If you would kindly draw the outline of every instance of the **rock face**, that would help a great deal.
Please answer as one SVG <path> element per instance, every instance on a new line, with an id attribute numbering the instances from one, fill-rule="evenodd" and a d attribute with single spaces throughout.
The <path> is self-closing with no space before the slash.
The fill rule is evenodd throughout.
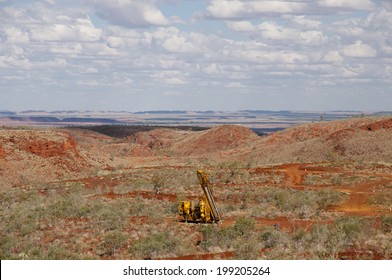
<path id="1" fill-rule="evenodd" d="M 42 157 L 50 157 L 61 156 L 65 154 L 69 151 L 76 152 L 76 143 L 74 139 L 70 135 L 69 134 L 66 139 L 58 141 L 48 140 L 31 140 L 26 143 L 22 144 L 22 149 L 29 152 Z"/>
<path id="2" fill-rule="evenodd" d="M 3 187 L 7 188 L 13 186 L 33 181 L 42 182 L 52 181 L 65 176 L 69 176 L 76 174 L 89 167 L 89 163 L 86 160 L 85 156 L 80 153 L 75 140 L 69 133 L 63 131 L 36 129 L 0 129 L 0 165 L 2 170 L 2 179 L 0 183 L 0 189 Z"/>
<path id="3" fill-rule="evenodd" d="M 68 133 L 65 132 L 37 130 L 3 130 L 0 136 L 0 158 L 2 154 L 14 154 L 22 151 L 46 158 L 60 156 L 71 153 L 75 155 L 78 153 L 76 148 L 77 144 L 73 137 Z"/>
<path id="4" fill-rule="evenodd" d="M 367 125 L 361 127 L 361 129 L 366 130 L 372 131 L 376 131 L 382 129 L 391 129 L 392 127 L 392 119 L 387 119 L 385 120 L 379 121 L 371 123 Z"/>

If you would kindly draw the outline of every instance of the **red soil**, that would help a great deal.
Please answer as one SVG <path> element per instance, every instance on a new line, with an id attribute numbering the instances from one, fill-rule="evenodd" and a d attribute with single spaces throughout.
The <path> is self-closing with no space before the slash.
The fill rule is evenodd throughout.
<path id="1" fill-rule="evenodd" d="M 77 153 L 76 148 L 76 141 L 68 133 L 66 141 L 38 140 L 29 140 L 24 143 L 21 143 L 20 148 L 34 154 L 38 155 L 42 157 L 53 157 L 65 155 L 68 151 L 72 151 L 73 153 Z"/>
<path id="2" fill-rule="evenodd" d="M 5 158 L 6 157 L 6 153 L 3 147 L 0 145 L 0 159 Z"/>
<path id="3" fill-rule="evenodd" d="M 392 127 L 392 119 L 385 119 L 387 120 L 383 120 L 371 123 L 360 127 L 360 128 L 364 130 L 375 131 L 382 129 L 391 129 Z"/>
<path id="4" fill-rule="evenodd" d="M 151 149 L 157 149 L 166 147 L 170 146 L 177 137 L 183 134 L 183 132 L 167 129 L 157 129 L 147 132 L 142 132 L 136 133 L 133 137 L 129 138 L 134 141 L 138 144 L 144 147 L 147 147 Z"/>
<path id="5" fill-rule="evenodd" d="M 350 215 L 363 216 L 377 216 L 381 213 L 378 212 L 387 212 L 392 213 L 392 211 L 384 209 L 378 209 L 373 206 L 367 204 L 367 200 L 372 196 L 375 190 L 378 186 L 392 181 L 387 179 L 380 179 L 382 180 L 368 182 L 363 184 L 357 184 L 353 190 L 344 190 L 349 193 L 349 198 L 345 202 L 340 205 L 331 206 L 328 210 L 333 211 L 343 212 Z"/>
<path id="6" fill-rule="evenodd" d="M 165 200 L 173 202 L 176 201 L 177 195 L 173 194 L 156 194 L 152 192 L 144 191 L 138 191 L 130 192 L 123 194 L 117 194 L 112 191 L 107 193 L 102 194 L 98 194 L 91 197 L 103 197 L 111 199 L 121 198 L 132 197 L 140 197 L 148 199 Z"/>
<path id="7" fill-rule="evenodd" d="M 232 125 L 223 125 L 212 128 L 206 131 L 194 133 L 190 136 L 176 144 L 173 150 L 178 153 L 184 155 L 197 155 L 216 152 L 239 147 L 253 142 L 259 140 L 259 136 L 249 129 L 244 127 Z"/>

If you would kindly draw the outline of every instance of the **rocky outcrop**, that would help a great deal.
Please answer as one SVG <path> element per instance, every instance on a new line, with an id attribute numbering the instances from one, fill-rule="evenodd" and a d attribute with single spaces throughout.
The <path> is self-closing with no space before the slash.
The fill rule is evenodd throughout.
<path id="1" fill-rule="evenodd" d="M 392 119 L 388 119 L 384 120 L 371 123 L 367 125 L 365 125 L 361 127 L 360 128 L 364 130 L 372 131 L 376 131 L 382 129 L 391 129 L 392 127 Z"/>
<path id="2" fill-rule="evenodd" d="M 42 157 L 50 157 L 61 156 L 65 154 L 70 151 L 76 152 L 76 143 L 74 139 L 68 134 L 66 139 L 56 141 L 50 140 L 30 140 L 26 143 L 22 144 L 22 149 L 29 152 Z"/>

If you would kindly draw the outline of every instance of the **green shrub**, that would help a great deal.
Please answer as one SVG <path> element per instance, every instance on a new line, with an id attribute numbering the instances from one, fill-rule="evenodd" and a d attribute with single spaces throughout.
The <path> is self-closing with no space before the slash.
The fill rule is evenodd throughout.
<path id="1" fill-rule="evenodd" d="M 77 254 L 72 250 L 63 246 L 50 246 L 46 254 L 43 258 L 43 259 L 48 260 L 73 260 L 80 259 L 80 256 Z"/>
<path id="2" fill-rule="evenodd" d="M 258 258 L 260 254 L 261 247 L 261 243 L 253 236 L 252 237 L 244 239 L 239 239 L 235 241 L 234 245 L 235 259 L 244 260 L 254 260 Z"/>
<path id="3" fill-rule="evenodd" d="M 130 203 L 125 200 L 117 200 L 110 203 L 102 203 L 96 206 L 94 210 L 93 217 L 94 221 L 98 226 L 106 231 L 115 230 L 123 230 L 124 226 L 128 224 L 128 219 Z"/>
<path id="4" fill-rule="evenodd" d="M 104 234 L 102 246 L 105 251 L 106 254 L 110 255 L 114 255 L 118 249 L 124 246 L 128 243 L 128 234 L 117 230 L 113 230 L 108 232 Z"/>
<path id="5" fill-rule="evenodd" d="M 381 226 L 384 233 L 391 233 L 392 231 L 392 216 L 383 216 L 381 219 Z"/>
<path id="6" fill-rule="evenodd" d="M 301 218 L 310 218 L 318 214 L 328 206 L 341 202 L 344 196 L 341 193 L 331 189 L 327 189 L 319 191 L 311 191 L 307 190 L 301 191 L 290 189 L 274 188 L 270 188 L 267 194 L 268 196 L 268 200 L 274 205 L 282 212 L 286 213 L 290 216 L 295 216 Z"/>
<path id="7" fill-rule="evenodd" d="M 234 226 L 234 229 L 237 234 L 237 235 L 242 236 L 248 235 L 254 231 L 255 227 L 255 221 L 254 219 L 246 218 L 239 218 L 236 222 Z"/>
<path id="8" fill-rule="evenodd" d="M 0 237 L 0 259 L 3 260 L 8 259 L 12 259 L 12 251 L 13 249 L 16 245 L 14 238 L 11 238 L 11 236 L 4 236 Z"/>
<path id="9" fill-rule="evenodd" d="M 335 222 L 335 226 L 336 230 L 343 234 L 344 238 L 346 244 L 350 244 L 355 241 L 360 240 L 365 240 L 373 232 L 372 227 L 368 219 L 357 217 L 345 217 L 339 219 Z"/>
<path id="10" fill-rule="evenodd" d="M 85 199 L 79 197 L 69 196 L 61 197 L 48 206 L 48 210 L 51 215 L 55 218 L 78 218 L 88 216 L 90 213 L 90 208 Z"/>
<path id="11" fill-rule="evenodd" d="M 166 232 L 160 232 L 143 238 L 135 241 L 131 247 L 130 252 L 132 256 L 137 259 L 154 259 L 158 257 L 163 256 L 176 251 L 181 245 L 181 243 L 179 239 L 173 236 Z"/>
<path id="12" fill-rule="evenodd" d="M 152 179 L 153 187 L 153 191 L 157 194 L 159 194 L 165 186 L 165 180 L 163 176 L 161 175 L 155 174 Z"/>
<path id="13" fill-rule="evenodd" d="M 287 243 L 287 237 L 286 233 L 282 232 L 282 231 L 272 227 L 267 227 L 260 233 L 259 240 L 263 243 L 263 247 L 267 249 L 272 248 L 274 248 L 285 243 Z"/>
<path id="14" fill-rule="evenodd" d="M 233 226 L 226 227 L 220 228 L 216 226 L 210 225 L 203 227 L 201 231 L 203 237 L 200 245 L 201 245 L 203 249 L 207 250 L 218 247 L 225 250 L 232 250 L 235 246 L 239 247 L 244 248 L 240 243 L 247 243 L 247 240 L 253 236 L 255 228 L 255 222 L 253 219 L 245 218 L 239 218 Z"/>
<path id="15" fill-rule="evenodd" d="M 368 203 L 371 204 L 385 207 L 386 208 L 391 208 L 392 206 L 392 192 L 388 193 L 385 192 L 381 193 L 380 193 L 373 196 L 368 199 Z"/>
<path id="16" fill-rule="evenodd" d="M 211 246 L 215 246 L 219 244 L 220 243 L 221 235 L 221 231 L 218 227 L 214 226 L 207 225 L 207 226 L 202 227 L 201 234 L 202 232 L 202 238 L 201 245 L 204 250 L 208 250 Z"/>

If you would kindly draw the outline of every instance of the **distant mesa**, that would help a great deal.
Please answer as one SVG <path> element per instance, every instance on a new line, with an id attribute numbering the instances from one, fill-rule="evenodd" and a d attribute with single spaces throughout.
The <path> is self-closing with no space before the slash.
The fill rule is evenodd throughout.
<path id="1" fill-rule="evenodd" d="M 15 112 L 7 111 L 0 111 L 0 115 L 11 116 L 16 115 L 16 113 Z"/>

